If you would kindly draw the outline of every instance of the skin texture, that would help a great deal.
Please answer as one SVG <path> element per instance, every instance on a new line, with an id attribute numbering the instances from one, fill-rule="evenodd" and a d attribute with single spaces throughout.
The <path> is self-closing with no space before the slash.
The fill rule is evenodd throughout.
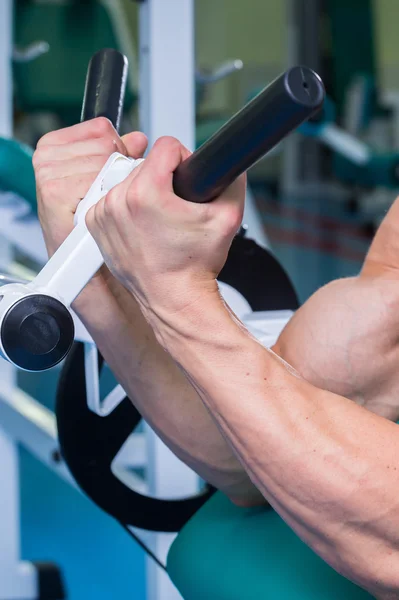
<path id="1" fill-rule="evenodd" d="M 259 492 L 306 542 L 333 567 L 381 599 L 399 598 L 399 512 L 397 508 L 399 493 L 399 439 L 397 426 L 389 420 L 398 417 L 397 376 L 399 286 L 397 280 L 397 203 L 391 209 L 375 238 L 359 277 L 331 283 L 314 295 L 295 315 L 271 352 L 253 339 L 220 298 L 215 279 L 224 263 L 233 237 L 242 219 L 245 179 L 241 178 L 215 202 L 207 205 L 188 204 L 173 194 L 172 173 L 188 153 L 176 139 L 163 138 L 154 145 L 144 163 L 88 212 L 86 223 L 102 252 L 107 266 L 87 287 L 75 305 L 113 370 L 142 412 L 174 450 L 195 469 L 241 504 L 260 503 Z M 50 252 L 72 226 L 73 204 L 62 191 L 64 167 L 60 167 L 48 191 L 40 176 L 43 148 L 64 145 L 63 153 L 72 152 L 71 130 L 79 139 L 92 141 L 94 122 L 45 136 L 35 157 L 41 222 Z M 70 180 L 67 195 L 81 196 Z"/>
<path id="2" fill-rule="evenodd" d="M 170 356 L 158 343 L 152 329 L 144 318 L 136 300 L 104 266 L 75 301 L 74 308 L 86 326 L 113 372 L 141 413 L 170 448 L 205 480 L 221 489 L 237 504 L 263 503 L 264 499 L 226 442 L 195 390 Z M 111 153 L 117 151 L 138 159 L 145 151 L 147 140 L 143 134 L 135 132 L 121 139 L 108 120 L 100 118 L 45 135 L 40 141 L 33 158 L 36 178 L 39 217 L 50 257 L 73 229 L 73 217 L 80 199 L 84 196 Z"/>
<path id="3" fill-rule="evenodd" d="M 333 567 L 381 599 L 399 596 L 398 492 L 399 476 L 397 465 L 399 438 L 396 424 L 363 408 L 367 405 L 384 413 L 394 412 L 397 356 L 396 305 L 398 301 L 397 282 L 390 265 L 386 226 L 375 241 L 359 277 L 324 289 L 308 308 L 298 311 L 296 322 L 283 333 L 276 347 L 285 359 L 292 350 L 291 366 L 253 339 L 221 300 L 215 280 L 225 261 L 233 237 L 241 221 L 244 201 L 243 180 L 237 182 L 221 198 L 206 206 L 188 204 L 173 194 L 172 174 L 185 156 L 185 150 L 173 139 L 158 140 L 139 170 L 99 202 L 87 216 L 88 227 L 101 249 L 110 271 L 134 296 L 159 341 L 186 374 L 246 471 L 267 500 L 302 538 Z M 361 406 L 334 391 L 334 387 L 360 402 Z M 309 374 L 310 382 L 300 376 L 301 372 Z M 387 219 L 395 221 L 393 212 Z"/>

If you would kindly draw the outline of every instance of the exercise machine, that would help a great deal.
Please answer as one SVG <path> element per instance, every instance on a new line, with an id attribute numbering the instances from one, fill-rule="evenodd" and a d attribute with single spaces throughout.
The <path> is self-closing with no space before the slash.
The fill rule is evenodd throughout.
<path id="1" fill-rule="evenodd" d="M 74 323 L 68 308 L 103 263 L 102 255 L 86 227 L 85 218 L 87 212 L 96 202 L 130 174 L 143 159 L 135 160 L 115 152 L 110 157 L 76 211 L 75 228 L 34 280 L 28 284 L 9 284 L 3 287 L 0 305 L 0 349 L 2 356 L 23 370 L 39 371 L 51 368 L 65 358 L 74 340 Z M 177 195 L 192 202 L 210 202 L 237 178 L 294 129 L 320 109 L 324 98 L 324 88 L 317 74 L 304 67 L 294 67 L 272 83 L 217 133 L 178 167 L 174 175 L 174 187 Z M 126 80 L 126 60 L 118 51 L 106 50 L 95 55 L 90 64 L 82 116 L 85 121 L 99 115 L 106 115 L 118 129 L 120 117 L 119 110 L 123 103 L 123 90 L 121 86 Z M 103 99 L 98 92 L 98 81 L 100 74 L 109 78 L 103 84 L 109 95 Z"/>
<path id="2" fill-rule="evenodd" d="M 228 505 L 221 504 L 223 497 L 206 488 L 182 499 L 152 502 L 145 488 L 134 489 L 134 485 L 142 483 L 131 472 L 131 467 L 144 465 L 140 457 L 140 445 L 136 436 L 131 444 L 128 458 L 117 467 L 116 458 L 140 417 L 127 399 L 120 397 L 118 402 L 107 400 L 96 407 L 88 406 L 89 394 L 87 380 L 91 381 L 84 359 L 86 353 L 84 347 L 74 345 L 66 360 L 58 391 L 57 410 L 58 438 L 54 419 L 47 413 L 47 420 L 31 419 L 34 414 L 32 403 L 5 401 L 0 406 L 0 422 L 5 423 L 14 434 L 14 438 L 22 440 L 38 455 L 42 453 L 42 460 L 67 480 L 77 483 L 88 495 L 117 520 L 134 531 L 144 528 L 165 531 L 172 534 L 184 528 L 173 545 L 168 564 L 169 572 L 187 599 L 194 599 L 206 583 L 209 591 L 202 596 L 234 599 L 231 588 L 220 589 L 220 570 L 217 578 L 206 577 L 201 589 L 195 576 L 202 567 L 202 556 L 198 555 L 199 561 L 186 570 L 182 558 L 191 555 L 183 542 L 187 539 L 190 547 L 191 529 L 201 516 L 217 515 L 218 511 L 229 517 Z M 221 290 L 229 304 L 246 325 L 263 344 L 271 345 L 296 307 L 295 294 L 289 287 L 286 276 L 271 255 L 258 247 L 252 241 L 241 235 L 234 240 L 229 259 L 236 255 L 242 261 L 240 265 L 229 266 L 229 260 L 221 275 Z M 285 96 L 285 92 L 292 92 L 290 85 L 290 74 L 294 73 L 294 79 L 301 73 L 300 84 L 308 83 L 307 79 L 303 80 L 301 71 L 294 70 L 275 82 L 255 103 L 235 119 L 201 151 L 211 158 L 220 143 L 223 151 L 231 146 L 221 142 L 237 134 L 242 143 L 239 124 L 246 123 L 245 118 L 252 119 L 254 109 L 259 109 L 258 118 L 264 117 L 265 128 L 262 135 L 273 137 L 251 156 L 251 161 L 259 158 L 258 152 L 262 153 L 295 127 L 300 120 L 308 117 L 316 106 L 309 105 L 310 112 L 303 115 Z M 263 301 L 255 287 L 259 288 L 259 281 L 267 272 L 272 278 L 273 266 L 285 288 L 281 296 L 277 298 L 278 285 L 275 281 L 263 291 Z M 242 156 L 242 163 L 238 165 L 230 154 L 229 177 L 235 177 L 240 170 L 247 167 L 247 156 Z M 275 129 L 265 127 L 273 121 L 268 117 L 270 108 L 281 112 L 280 128 L 278 135 Z M 190 189 L 196 181 L 195 171 L 181 175 L 183 183 Z M 208 200 L 217 192 L 220 181 L 208 181 Z M 240 268 L 248 274 L 245 282 L 236 283 L 233 278 Z M 119 72 L 123 75 L 124 63 L 118 55 L 110 70 L 115 73 L 119 63 Z M 316 586 L 320 595 L 327 580 L 323 576 Z M 258 257 L 257 267 L 253 264 L 248 268 L 249 257 Z M 89 362 L 95 374 L 101 363 Z M 257 129 L 248 127 L 249 142 Z M 251 513 L 253 522 L 260 517 L 260 513 Z M 194 153 L 192 165 L 196 166 L 196 157 L 205 155 Z M 34 450 L 34 430 L 39 442 Z M 86 98 L 90 98 L 90 76 Z M 162 557 L 156 556 L 159 571 Z M 266 581 L 261 579 L 264 594 Z M 88 354 L 92 356 L 97 353 L 95 349 Z M 164 588 L 157 590 L 162 594 L 166 592 Z M 210 534 L 212 527 L 207 527 L 206 532 Z M 94 61 L 93 76 L 97 72 Z M 39 426 L 47 423 L 47 430 Z M 276 298 L 271 294 L 271 290 L 276 291 Z M 287 89 L 280 84 L 288 82 Z M 225 555 L 229 562 L 232 554 Z M 90 117 L 90 110 L 83 113 Z M 4 296 L 8 294 L 4 285 Z M 198 189 L 194 186 L 194 191 L 198 194 Z M 25 435 L 30 426 L 29 435 Z M 57 451 L 60 443 L 61 452 Z M 310 569 L 315 564 L 310 562 Z M 244 580 L 248 583 L 247 574 Z M 166 476 L 166 471 L 160 475 Z"/>
<path id="3" fill-rule="evenodd" d="M 50 115 L 53 120 L 52 129 L 76 122 L 79 114 L 84 70 L 90 56 L 100 47 L 111 47 L 119 50 L 127 56 L 131 67 L 125 101 L 125 114 L 132 116 L 138 103 L 140 114 L 140 127 L 145 128 L 153 118 L 156 129 L 165 127 L 180 101 L 177 90 L 190 89 L 190 102 L 185 103 L 183 112 L 195 119 L 195 111 L 205 94 L 208 86 L 242 68 L 241 60 L 227 61 L 208 73 L 195 69 L 188 59 L 194 61 L 194 17 L 193 0 L 187 0 L 187 6 L 180 3 L 166 3 L 159 0 L 140 2 L 139 13 L 139 57 L 129 33 L 121 0 L 87 0 L 81 3 L 73 0 L 63 3 L 37 3 L 31 0 L 15 0 L 15 44 L 13 66 L 16 105 L 23 114 L 33 115 L 30 127 L 23 117 L 19 132 L 26 142 L 33 144 L 42 132 L 35 124 L 40 114 L 48 115 L 43 120 L 48 126 Z M 24 174 L 20 186 L 31 195 L 29 186 L 34 171 L 26 165 L 25 155 L 32 152 L 18 144 L 0 139 L 0 155 L 13 152 L 15 169 Z M 248 188 L 245 210 L 245 219 L 252 237 L 263 246 L 268 247 L 268 240 L 250 188 Z M 222 118 L 195 127 L 193 140 L 188 140 L 190 150 L 201 144 L 225 122 Z M 187 117 L 177 129 L 170 127 L 169 131 L 182 132 L 187 137 Z M 167 98 L 166 106 L 161 106 L 154 90 L 162 86 L 161 98 Z M 8 163 L 2 174 L 0 159 L 0 185 L 3 176 L 11 177 Z M 131 126 L 132 118 L 125 118 L 123 130 Z M 172 93 L 168 87 L 172 79 L 177 86 Z M 169 111 L 169 117 L 165 122 L 162 115 Z M 30 201 L 35 212 L 35 197 Z M 144 65 L 152 69 L 146 74 Z M 184 80 L 190 73 L 192 81 Z M 85 23 L 91 23 L 89 32 Z M 30 140 L 25 133 L 31 131 Z M 173 96 L 173 105 L 169 103 Z"/>
<path id="4" fill-rule="evenodd" d="M 264 137 L 259 146 L 254 135 L 257 131 L 253 127 L 248 129 L 249 133 L 248 143 L 250 144 L 247 150 L 250 156 L 243 155 L 239 167 L 239 171 L 233 169 L 234 163 L 230 168 L 228 173 L 219 173 L 225 177 L 216 181 L 209 181 L 207 193 L 211 194 L 206 199 L 213 197 L 220 188 L 214 185 L 225 187 L 233 178 L 277 142 L 300 122 L 313 112 L 315 104 L 321 104 L 323 97 L 322 84 L 312 72 L 306 73 L 297 70 L 293 70 L 272 85 L 258 100 L 252 103 L 251 111 L 242 113 L 238 120 L 233 120 L 222 136 L 217 136 L 207 147 L 206 152 L 214 153 L 220 143 L 225 147 L 224 142 L 233 131 L 233 141 L 243 132 L 242 127 L 248 124 L 248 120 L 252 118 L 254 114 L 259 118 L 264 117 L 265 129 L 263 133 Z M 69 473 L 74 471 L 73 467 L 66 470 L 65 465 L 56 452 L 54 430 L 54 422 L 49 415 L 42 419 L 42 423 L 47 422 L 47 432 L 40 425 L 41 419 L 27 419 L 27 409 L 29 405 L 31 415 L 35 413 L 32 409 L 34 405 L 25 398 L 20 403 L 12 402 L 11 398 L 2 402 L 1 419 L 3 426 L 7 426 L 14 430 L 14 438 L 27 444 L 28 447 L 35 446 L 34 440 L 38 441 L 35 452 L 39 456 L 67 479 L 71 479 Z M 92 71 L 95 83 L 88 78 L 86 97 L 87 103 L 83 114 L 87 117 L 96 115 L 90 115 L 90 102 L 93 98 L 91 92 L 96 86 L 95 79 L 99 72 L 106 72 L 107 61 L 111 55 L 111 60 L 108 64 L 108 75 L 118 73 L 121 82 L 124 78 L 125 70 L 125 61 L 118 53 L 112 52 L 97 56 L 98 60 L 103 61 L 101 70 L 94 60 L 92 64 Z M 115 402 L 115 397 L 110 404 L 105 403 L 100 408 L 101 419 L 105 423 L 109 417 L 116 414 L 115 411 L 123 404 Z M 270 120 L 267 116 L 271 109 L 281 112 L 282 121 L 279 129 L 269 125 Z M 122 91 L 119 84 L 112 97 L 105 102 L 106 107 L 111 101 L 111 114 L 116 105 L 119 109 Z M 62 456 L 68 455 L 68 436 L 63 427 L 59 425 L 60 441 L 62 440 Z M 273 319 L 274 325 L 266 334 L 273 337 L 273 331 L 280 328 L 288 316 L 280 314 Z M 152 525 L 153 528 L 165 530 L 176 529 L 176 524 L 167 518 L 162 524 Z M 192 186 L 195 178 L 191 182 L 185 179 L 189 173 L 183 171 L 181 175 L 182 179 L 182 186 L 187 185 Z M 194 496 L 186 501 L 190 504 L 198 508 L 198 499 Z M 253 325 L 254 330 L 262 331 L 259 317 Z M 316 93 L 316 98 L 309 97 L 306 88 L 306 84 L 310 86 L 310 91 Z M 304 95 L 302 99 L 295 96 L 295 89 L 298 85 L 300 93 Z M 188 503 L 178 502 L 180 518 L 183 505 Z M 40 413 L 43 417 L 43 411 L 36 405 L 36 416 Z M 70 354 L 70 362 L 77 354 L 78 350 Z M 206 497 L 206 493 L 201 493 L 198 497 L 203 501 Z M 118 115 L 111 115 L 116 125 L 118 120 Z M 28 594 L 26 591 L 26 598 L 34 597 L 32 590 Z M 59 410 L 62 415 L 62 402 L 59 398 Z M 2 290 L 4 299 L 7 294 L 5 285 Z M 162 512 L 158 511 L 153 511 L 152 518 Z M 230 294 L 234 288 L 227 283 Z M 35 338 L 40 346 L 40 339 L 35 333 Z M 75 472 L 75 480 L 80 480 L 79 476 Z M 128 160 L 129 171 L 133 164 Z M 77 339 L 82 339 L 82 335 L 77 333 Z M 132 407 L 130 403 L 125 402 L 125 406 Z M 93 469 L 91 468 L 91 480 L 93 480 Z M 199 164 L 194 159 L 194 168 Z M 68 319 L 73 319 L 68 310 Z M 124 158 L 114 156 L 112 160 Z M 13 479 L 11 471 L 8 478 Z M 194 158 L 198 159 L 198 154 L 194 154 Z M 96 414 L 90 408 L 90 414 Z M 79 457 L 83 458 L 83 453 L 79 453 Z M 15 577 L 9 579 L 15 583 Z M 87 387 L 83 390 L 86 396 Z M 89 384 L 94 380 L 89 378 Z M 93 358 L 93 351 L 89 353 Z M 89 345 L 90 340 L 85 339 Z M 194 186 L 191 191 L 196 191 Z M 6 460 L 6 452 L 3 459 Z M 293 97 L 289 96 L 292 91 Z M 49 448 L 53 449 L 48 452 Z"/>
<path id="5" fill-rule="evenodd" d="M 288 64 L 304 63 L 319 72 L 325 81 L 328 98 L 322 113 L 299 130 L 300 135 L 293 136 L 285 146 L 283 175 L 281 181 L 282 190 L 285 194 L 300 198 L 311 197 L 330 198 L 340 201 L 351 210 L 355 210 L 364 223 L 377 223 L 390 205 L 399 187 L 399 150 L 397 140 L 397 110 L 382 93 L 378 81 L 373 6 L 372 0 L 286 0 L 288 29 Z M 360 32 L 354 44 L 353 34 L 355 30 Z"/>
<path id="6" fill-rule="evenodd" d="M 127 399 L 94 407 L 88 405 L 87 370 L 84 347 L 74 344 L 65 362 L 57 396 L 57 428 L 48 427 L 47 433 L 35 423 L 40 448 L 49 443 L 42 459 L 62 476 L 78 485 L 101 507 L 136 535 L 137 528 L 174 533 L 181 530 L 169 553 L 168 571 L 187 600 L 204 597 L 204 586 L 207 586 L 206 598 L 242 598 L 244 584 L 246 598 L 259 597 L 259 588 L 265 592 L 271 581 L 258 576 L 260 571 L 243 575 L 243 565 L 240 570 L 241 588 L 234 578 L 228 579 L 210 571 L 210 563 L 204 562 L 204 554 L 200 553 L 190 566 L 184 558 L 195 556 L 187 551 L 199 547 L 200 538 L 196 523 L 202 523 L 200 530 L 210 536 L 214 525 L 226 526 L 226 520 L 240 525 L 242 531 L 252 531 L 249 520 L 268 529 L 271 515 L 275 523 L 274 535 L 278 538 L 282 532 L 282 522 L 273 511 L 235 511 L 223 496 L 206 487 L 193 495 L 175 500 L 161 500 L 146 496 L 146 490 L 139 491 L 132 486 L 138 478 L 116 467 L 115 460 L 141 417 Z M 238 174 L 319 107 L 324 95 L 320 80 L 310 71 L 294 68 L 273 83 L 200 150 L 194 153 L 176 177 L 175 186 L 182 186 L 178 192 L 182 197 L 190 195 L 192 200 L 210 200 Z M 296 297 L 285 274 L 271 255 L 241 234 L 235 238 L 227 264 L 220 276 L 220 287 L 227 301 L 239 317 L 262 343 L 271 345 L 297 305 Z M 98 115 L 90 106 L 91 90 L 98 87 L 96 81 L 100 71 L 104 76 L 118 72 L 122 80 L 126 63 L 120 55 L 107 52 L 98 54 L 93 62 L 87 82 L 86 101 L 83 113 L 87 118 Z M 328 583 L 336 576 L 347 597 L 359 598 L 358 589 L 326 567 L 319 579 L 310 577 L 315 573 L 301 569 L 300 578 L 292 578 L 293 591 L 301 594 L 305 581 L 314 581 L 313 588 L 324 597 L 329 593 Z M 12 401 L 0 403 L 0 419 L 22 440 L 26 417 Z M 213 179 L 198 168 L 197 158 L 214 158 L 213 167 L 220 158 L 221 151 L 229 165 Z M 121 87 L 109 98 L 102 98 L 96 104 L 100 114 L 107 114 L 117 124 L 118 118 L 114 108 L 120 106 L 121 92 Z M 234 155 L 225 141 L 243 140 L 241 127 L 248 124 L 245 151 L 241 156 Z M 131 446 L 130 466 L 140 465 L 139 454 L 140 450 L 136 437 Z M 268 284 L 260 298 L 259 281 L 265 272 L 273 279 L 273 285 Z M 308 568 L 320 567 L 317 557 L 309 551 Z M 233 278 L 239 271 L 248 273 L 247 277 L 236 283 Z M 295 93 L 297 83 L 306 94 L 299 98 Z M 298 558 L 290 556 L 289 565 L 297 567 Z M 24 440 L 29 447 L 33 440 L 32 431 Z M 207 185 L 202 189 L 198 187 L 198 175 Z M 235 553 L 224 553 L 228 565 Z M 162 559 L 154 555 L 158 568 L 162 569 Z M 3 299 L 13 290 L 4 286 Z M 235 255 L 242 263 L 229 264 Z M 242 548 L 229 537 L 232 548 Z M 260 141 L 256 134 L 260 129 L 265 137 Z M 269 118 L 277 112 L 281 115 L 279 120 Z M 286 564 L 287 555 L 281 554 L 281 563 Z M 249 257 L 257 260 L 248 269 Z M 279 578 L 279 586 L 284 585 L 286 578 Z M 297 547 L 303 557 L 305 547 Z M 307 85 L 311 90 L 310 100 L 307 93 Z M 57 429 L 60 453 L 57 448 Z M 102 367 L 100 359 L 95 367 Z M 114 155 L 111 164 L 119 158 Z M 252 542 L 247 541 L 248 552 Z M 248 559 L 247 566 L 255 563 Z M 111 172 L 104 170 L 103 177 Z M 253 573 L 252 589 L 250 579 Z M 96 189 L 94 184 L 92 198 Z"/>

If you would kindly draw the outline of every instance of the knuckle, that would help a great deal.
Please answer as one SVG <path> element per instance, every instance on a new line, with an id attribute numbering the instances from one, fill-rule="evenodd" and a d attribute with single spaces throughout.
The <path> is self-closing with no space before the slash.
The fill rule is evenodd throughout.
<path id="1" fill-rule="evenodd" d="M 32 159 L 32 164 L 35 170 L 38 170 L 44 159 L 43 152 L 41 149 L 36 149 L 33 154 Z"/>
<path id="2" fill-rule="evenodd" d="M 91 122 L 93 129 L 93 131 L 104 136 L 112 134 L 115 135 L 115 130 L 111 122 L 108 118 L 103 116 L 93 119 Z"/>
<path id="3" fill-rule="evenodd" d="M 161 150 L 171 150 L 177 147 L 179 148 L 180 147 L 180 143 L 178 139 L 172 136 L 163 136 L 159 138 L 155 142 L 154 146 Z"/>
<path id="4" fill-rule="evenodd" d="M 114 188 L 108 192 L 104 199 L 104 208 L 107 212 L 112 213 L 114 213 L 118 204 L 120 201 L 120 194 L 117 187 Z"/>
<path id="5" fill-rule="evenodd" d="M 51 163 L 47 162 L 37 162 L 36 166 L 34 165 L 35 174 L 36 182 L 39 184 L 43 184 L 48 181 L 51 177 L 52 168 Z"/>
<path id="6" fill-rule="evenodd" d="M 229 209 L 224 212 L 221 225 L 222 229 L 222 234 L 226 236 L 230 236 L 231 234 L 236 233 L 240 226 L 242 221 L 242 211 L 237 207 L 229 207 Z"/>
<path id="7" fill-rule="evenodd" d="M 129 206 L 133 206 L 142 203 L 144 195 L 144 187 L 139 177 L 136 177 L 130 185 L 128 190 L 127 197 L 127 201 Z"/>
<path id="8" fill-rule="evenodd" d="M 96 209 L 96 205 L 95 207 L 91 209 L 86 213 L 85 218 L 85 222 L 87 227 L 89 231 L 93 236 L 94 232 L 94 223 L 97 219 Z"/>
<path id="9" fill-rule="evenodd" d="M 36 145 L 36 149 L 39 149 L 49 144 L 49 140 L 54 139 L 56 132 L 49 132 L 42 136 L 38 141 Z"/>

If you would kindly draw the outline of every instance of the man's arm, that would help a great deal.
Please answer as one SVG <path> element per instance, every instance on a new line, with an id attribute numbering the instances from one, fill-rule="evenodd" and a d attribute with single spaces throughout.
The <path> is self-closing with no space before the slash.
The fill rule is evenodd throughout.
<path id="1" fill-rule="evenodd" d="M 221 489 L 237 503 L 257 503 L 265 501 L 247 475 L 203 405 L 198 395 L 170 357 L 158 344 L 152 331 L 143 317 L 134 298 L 114 279 L 106 268 L 102 268 L 75 301 L 74 307 L 94 339 L 109 365 L 138 409 L 169 447 L 207 481 Z M 111 153 L 116 150 L 136 158 L 143 154 L 147 142 L 142 133 L 132 133 L 121 139 L 109 121 L 103 118 L 99 118 L 47 134 L 40 140 L 33 158 L 37 187 L 38 211 L 48 251 L 51 256 L 72 229 L 74 214 L 80 200 L 86 193 Z"/>
<path id="2" fill-rule="evenodd" d="M 377 232 L 358 276 L 334 281 L 319 289 L 295 314 L 281 334 L 273 350 L 288 362 L 307 380 L 316 386 L 347 397 L 372 411 L 393 421 L 399 421 L 399 197 L 389 210 Z"/>
<path id="3" fill-rule="evenodd" d="M 342 397 L 316 388 L 296 375 L 280 358 L 260 345 L 231 317 L 215 290 L 214 294 L 198 296 L 200 301 L 177 313 L 159 310 L 157 315 L 153 311 L 151 321 L 159 338 L 187 375 L 253 481 L 270 503 L 299 535 L 334 568 L 378 597 L 386 599 L 397 598 L 399 594 L 399 434 L 397 426 Z"/>
<path id="4" fill-rule="evenodd" d="M 215 279 L 224 264 L 233 237 L 242 218 L 244 197 L 241 178 L 215 201 L 204 206 L 185 202 L 173 193 L 172 175 L 185 156 L 185 151 L 176 140 L 165 138 L 155 144 L 138 173 L 115 188 L 88 213 L 86 222 L 112 272 L 136 298 L 159 342 L 177 362 L 197 390 L 205 405 L 254 483 L 274 507 L 310 546 L 336 569 L 380 598 L 399 598 L 399 472 L 398 468 L 399 436 L 397 426 L 340 395 L 322 390 L 303 379 L 277 355 L 261 346 L 247 331 L 222 302 Z M 398 338 L 393 324 L 385 321 L 384 339 Z M 360 323 L 366 323 L 371 314 L 355 313 Z M 352 327 L 352 322 L 337 321 L 334 328 Z M 327 364 L 337 348 L 323 354 Z M 371 351 L 365 368 L 372 368 L 373 355 Z M 377 303 L 370 312 L 380 311 Z"/>
<path id="5" fill-rule="evenodd" d="M 74 303 L 74 308 L 89 331 L 115 376 L 142 415 L 170 449 L 205 480 L 224 492 L 237 505 L 265 504 L 263 496 L 254 485 L 227 443 L 193 387 L 168 353 L 159 345 L 151 328 L 144 318 L 136 301 L 108 272 L 104 271 L 101 283 L 97 281 L 87 287 Z"/>

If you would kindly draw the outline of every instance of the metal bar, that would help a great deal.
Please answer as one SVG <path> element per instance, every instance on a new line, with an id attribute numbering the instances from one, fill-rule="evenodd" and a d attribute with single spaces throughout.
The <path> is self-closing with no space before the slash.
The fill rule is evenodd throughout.
<path id="1" fill-rule="evenodd" d="M 139 60 L 140 74 L 140 128 L 148 135 L 150 148 L 160 136 L 170 135 L 176 137 L 190 150 L 195 150 L 195 92 L 194 88 L 195 74 L 194 39 L 194 0 L 176 0 L 169 2 L 162 0 L 147 0 L 140 5 L 139 24 L 140 36 L 139 40 L 140 52 Z M 198 490 L 198 478 L 170 452 L 157 436 L 148 428 L 147 432 L 149 492 L 155 496 L 168 497 L 186 492 L 190 494 Z M 177 600 L 182 598 L 164 573 L 148 558 L 147 565 L 147 600 Z M 151 534 L 148 541 L 151 548 L 161 560 L 165 560 L 173 537 L 163 534 Z"/>
<path id="2" fill-rule="evenodd" d="M 6 396 L 0 393 L 0 421 L 3 427 L 12 437 L 15 443 L 20 443 L 44 464 L 73 486 L 77 487 L 71 475 L 59 456 L 57 431 L 55 415 L 49 410 L 16 386 L 11 394 Z"/>

